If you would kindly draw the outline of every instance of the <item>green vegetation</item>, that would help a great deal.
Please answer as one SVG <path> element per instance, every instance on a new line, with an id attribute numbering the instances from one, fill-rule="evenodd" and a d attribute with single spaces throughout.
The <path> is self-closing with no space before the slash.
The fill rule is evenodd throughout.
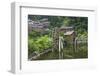
<path id="1" fill-rule="evenodd" d="M 29 34 L 28 45 L 29 54 L 31 54 L 33 52 L 37 51 L 38 53 L 42 52 L 47 49 L 52 47 L 52 38 L 51 38 L 47 35 L 41 36 L 41 34 L 37 33 L 39 32 L 33 31 Z"/>
<path id="2" fill-rule="evenodd" d="M 28 55 L 32 55 L 30 54 L 35 53 L 37 52 L 38 54 L 43 52 L 49 49 L 52 49 L 53 43 L 52 32 L 56 26 L 57 27 L 60 28 L 64 26 L 65 27 L 71 27 L 75 28 L 73 29 L 75 32 L 75 38 L 77 38 L 79 40 L 87 40 L 88 36 L 88 18 L 86 17 L 74 17 L 58 16 L 51 16 L 35 15 L 28 15 L 28 19 L 35 21 L 39 22 L 38 21 L 42 22 L 39 20 L 44 19 L 48 19 L 48 22 L 50 22 L 49 26 L 47 28 L 43 28 L 43 30 L 42 31 L 38 30 L 35 30 L 37 29 L 30 31 L 32 32 L 28 32 Z M 74 48 L 73 49 L 72 39 L 69 37 L 64 36 L 64 33 L 62 32 L 60 32 L 60 36 L 63 36 L 65 38 L 64 43 L 64 50 L 63 48 L 64 57 L 63 57 L 64 59 L 69 58 L 87 58 L 88 56 L 88 54 L 87 43 L 83 44 L 79 43 L 77 48 L 78 52 L 77 50 L 74 54 L 73 50 Z M 44 57 L 41 56 L 41 57 L 37 59 L 46 59 L 51 58 L 49 59 L 57 58 L 55 59 L 59 58 L 58 55 L 59 53 L 58 52 L 54 52 L 52 55 L 52 53 L 44 55 Z"/>

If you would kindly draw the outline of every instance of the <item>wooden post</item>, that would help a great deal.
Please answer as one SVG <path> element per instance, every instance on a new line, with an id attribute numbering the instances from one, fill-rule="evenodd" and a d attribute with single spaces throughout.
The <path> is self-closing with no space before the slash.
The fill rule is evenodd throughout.
<path id="1" fill-rule="evenodd" d="M 77 52 L 77 38 L 75 38 L 75 52 Z"/>
<path id="2" fill-rule="evenodd" d="M 53 31 L 53 51 L 56 50 L 58 50 L 59 46 L 59 30 L 56 26 Z"/>
<path id="3" fill-rule="evenodd" d="M 59 35 L 59 59 L 63 59 L 63 37 L 60 37 Z"/>

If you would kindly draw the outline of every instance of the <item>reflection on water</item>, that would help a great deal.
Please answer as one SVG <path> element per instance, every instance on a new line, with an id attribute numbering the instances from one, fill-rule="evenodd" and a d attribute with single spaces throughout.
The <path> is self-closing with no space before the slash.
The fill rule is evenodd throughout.
<path id="1" fill-rule="evenodd" d="M 62 50 L 62 51 L 60 54 L 58 50 L 56 51 L 49 51 L 49 52 L 44 54 L 40 56 L 35 59 L 32 60 L 47 60 L 60 59 L 71 59 L 84 58 L 88 58 L 88 52 L 87 43 L 80 43 L 82 44 L 78 44 L 78 46 L 77 46 L 75 51 L 75 46 L 74 48 L 72 44 L 71 44 Z M 60 56 L 62 57 L 59 57 Z"/>

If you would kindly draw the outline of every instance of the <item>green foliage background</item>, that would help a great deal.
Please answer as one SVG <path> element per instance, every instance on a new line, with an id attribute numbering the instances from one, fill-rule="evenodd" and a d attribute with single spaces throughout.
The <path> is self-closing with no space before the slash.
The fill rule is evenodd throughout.
<path id="1" fill-rule="evenodd" d="M 28 48 L 29 54 L 30 54 L 35 51 L 40 52 L 38 53 L 45 51 L 43 50 L 48 49 L 52 47 L 52 42 L 51 33 L 52 29 L 54 29 L 56 27 L 66 26 L 70 26 L 74 27 L 75 30 L 77 34 L 76 37 L 78 37 L 80 39 L 87 39 L 88 35 L 88 18 L 86 17 L 73 17 L 69 16 L 71 17 L 61 16 L 52 16 L 38 15 L 28 15 L 28 19 L 35 21 L 38 21 L 44 18 L 47 18 L 50 23 L 50 26 L 48 27 L 49 29 L 49 31 L 45 31 L 47 32 L 41 34 L 41 32 L 34 31 L 34 30 L 30 33 L 28 35 Z"/>

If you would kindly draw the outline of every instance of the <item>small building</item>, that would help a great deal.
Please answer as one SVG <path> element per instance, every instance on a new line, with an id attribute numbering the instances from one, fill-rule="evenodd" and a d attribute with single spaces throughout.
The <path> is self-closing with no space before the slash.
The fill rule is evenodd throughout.
<path id="1" fill-rule="evenodd" d="M 66 41 L 69 42 L 73 43 L 74 39 L 75 41 L 75 36 L 76 34 L 74 28 L 74 27 L 69 26 L 71 27 L 64 26 L 60 28 L 60 32 L 63 32 L 63 34 L 65 38 Z"/>
<path id="2" fill-rule="evenodd" d="M 49 27 L 50 23 L 47 19 L 42 19 L 37 21 L 29 20 L 28 21 L 28 32 L 31 32 L 32 30 L 39 31 L 37 32 L 45 31 L 45 29 L 47 29 Z"/>

